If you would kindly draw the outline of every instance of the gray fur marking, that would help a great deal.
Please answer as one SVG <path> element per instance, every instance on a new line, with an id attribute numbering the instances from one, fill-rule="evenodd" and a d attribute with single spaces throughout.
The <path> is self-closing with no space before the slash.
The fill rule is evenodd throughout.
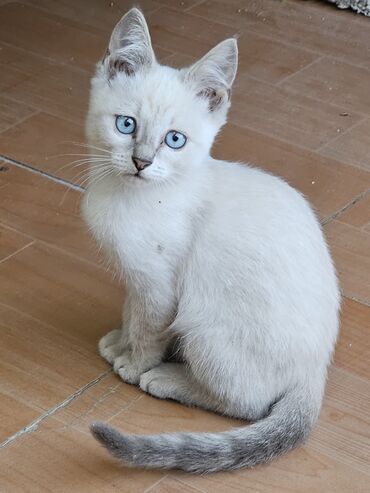
<path id="1" fill-rule="evenodd" d="M 125 465 L 135 467 L 171 469 L 180 469 L 188 472 L 199 473 L 206 473 L 250 467 L 267 462 L 280 455 L 294 448 L 306 439 L 316 418 L 317 410 L 307 409 L 300 391 L 296 390 L 287 394 L 273 406 L 269 416 L 262 420 L 249 426 L 222 433 L 180 433 L 145 436 L 123 434 L 108 425 L 101 423 L 94 423 L 91 427 L 92 435 L 115 457 L 123 461 Z"/>

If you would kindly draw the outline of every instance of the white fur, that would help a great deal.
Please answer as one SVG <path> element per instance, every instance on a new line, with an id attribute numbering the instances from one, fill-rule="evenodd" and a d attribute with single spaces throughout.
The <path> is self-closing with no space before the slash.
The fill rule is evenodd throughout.
<path id="1" fill-rule="evenodd" d="M 235 416 L 256 419 L 264 416 L 272 404 L 288 391 L 297 386 L 307 389 L 307 398 L 313 399 L 316 413 L 322 399 L 327 369 L 338 332 L 339 292 L 334 268 L 319 224 L 307 201 L 284 181 L 250 166 L 214 160 L 208 155 L 215 136 L 224 123 L 229 103 L 224 91 L 229 91 L 236 69 L 236 45 L 233 39 L 211 50 L 211 62 L 206 56 L 192 68 L 179 71 L 158 65 L 154 57 L 148 54 L 149 65 L 137 66 L 133 76 L 119 71 L 108 81 L 105 65 L 99 66 L 93 79 L 86 133 L 91 144 L 107 151 L 108 163 L 102 168 L 92 169 L 90 183 L 83 204 L 83 214 L 96 239 L 105 249 L 127 288 L 122 334 L 116 332 L 101 341 L 101 353 L 128 382 L 141 384 L 142 388 L 162 397 L 173 397 L 190 404 L 196 404 Z M 187 365 L 187 386 L 183 377 L 176 391 L 170 389 L 169 367 L 164 368 L 161 382 L 161 366 L 150 375 L 149 371 L 163 361 L 167 345 L 173 337 L 179 338 L 182 353 Z M 115 114 L 134 116 L 139 127 L 136 138 L 118 133 L 114 124 Z M 184 133 L 189 140 L 183 149 L 173 151 L 163 143 L 164 134 L 173 129 Z M 132 154 L 153 159 L 153 164 L 142 172 L 142 179 L 134 176 L 136 170 L 131 159 Z M 211 111 L 207 97 L 210 88 L 220 92 L 222 101 Z"/>

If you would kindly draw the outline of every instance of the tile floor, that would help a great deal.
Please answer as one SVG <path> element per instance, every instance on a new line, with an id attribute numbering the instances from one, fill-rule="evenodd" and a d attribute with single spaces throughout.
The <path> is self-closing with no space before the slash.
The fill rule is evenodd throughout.
<path id="1" fill-rule="evenodd" d="M 68 165 L 70 154 L 81 152 L 72 142 L 82 142 L 90 73 L 103 51 L 114 22 L 132 5 L 129 0 L 30 0 L 23 2 L 0 0 L 0 419 L 0 493 L 32 492 L 218 493 L 231 492 L 288 493 L 324 492 L 355 493 L 369 491 L 370 317 L 370 20 L 316 0 L 142 0 L 159 58 L 174 66 L 189 63 L 225 37 L 239 33 L 240 69 L 233 96 L 230 122 L 215 145 L 214 154 L 223 158 L 250 161 L 285 178 L 310 198 L 322 221 L 337 264 L 344 297 L 341 335 L 329 380 L 325 403 L 318 425 L 306 445 L 271 464 L 237 472 L 198 477 L 176 472 L 125 470 L 115 464 L 88 434 L 88 423 L 97 419 L 109 421 L 125 430 L 138 433 L 183 430 L 224 430 L 239 423 L 213 414 L 154 399 L 121 382 L 96 353 L 97 339 L 119 323 L 122 291 L 104 270 L 79 216 L 80 178 Z"/>

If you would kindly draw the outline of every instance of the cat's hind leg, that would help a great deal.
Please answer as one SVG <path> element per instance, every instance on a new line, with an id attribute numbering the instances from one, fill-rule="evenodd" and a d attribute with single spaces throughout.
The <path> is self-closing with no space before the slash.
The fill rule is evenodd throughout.
<path id="1" fill-rule="evenodd" d="M 147 393 L 155 397 L 163 399 L 172 399 L 188 406 L 201 408 L 218 412 L 223 412 L 218 401 L 207 390 L 202 388 L 199 383 L 193 379 L 185 364 L 179 363 L 170 363 L 166 362 L 142 374 L 140 378 L 140 388 Z"/>

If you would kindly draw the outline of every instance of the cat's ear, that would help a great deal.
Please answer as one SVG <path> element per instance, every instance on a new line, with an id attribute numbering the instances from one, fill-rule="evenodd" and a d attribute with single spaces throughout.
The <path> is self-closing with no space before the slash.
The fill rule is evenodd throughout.
<path id="1" fill-rule="evenodd" d="M 152 48 L 150 36 L 147 24 L 143 14 L 138 8 L 133 8 L 124 15 L 115 27 L 112 33 L 108 49 L 102 62 L 104 66 L 108 78 L 111 79 L 119 72 L 124 72 L 128 75 L 132 75 L 141 68 L 146 67 L 150 67 L 155 61 L 155 56 Z"/>
<path id="2" fill-rule="evenodd" d="M 209 107 L 210 111 L 215 111 L 229 101 L 231 88 L 236 75 L 238 62 L 238 51 L 236 39 L 230 38 L 220 43 L 211 50 L 203 57 L 188 69 L 185 69 L 185 80 L 192 85 L 199 96 L 208 100 Z"/>

